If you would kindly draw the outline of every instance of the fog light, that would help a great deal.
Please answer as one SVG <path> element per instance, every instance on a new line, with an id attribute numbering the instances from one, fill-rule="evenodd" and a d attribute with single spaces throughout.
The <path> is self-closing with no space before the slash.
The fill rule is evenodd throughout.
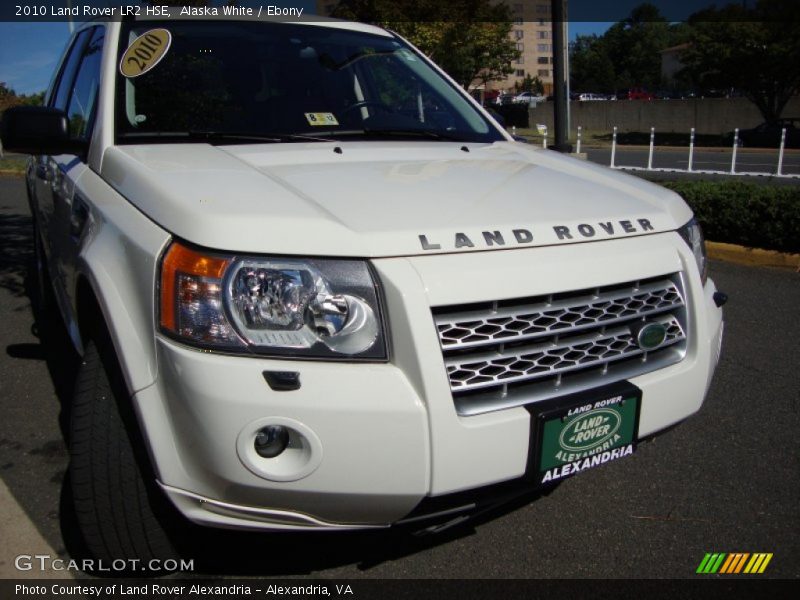
<path id="1" fill-rule="evenodd" d="M 288 431 L 285 427 L 278 425 L 272 425 L 260 429 L 256 434 L 254 445 L 256 451 L 262 458 L 274 458 L 281 454 L 286 448 L 289 442 L 289 435 Z"/>

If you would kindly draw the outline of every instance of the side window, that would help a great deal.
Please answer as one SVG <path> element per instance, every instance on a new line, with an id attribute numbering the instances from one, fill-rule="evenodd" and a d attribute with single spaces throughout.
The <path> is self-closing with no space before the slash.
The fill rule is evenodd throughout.
<path id="1" fill-rule="evenodd" d="M 105 29 L 101 27 L 97 27 L 82 53 L 82 60 L 75 79 L 67 110 L 69 124 L 70 136 L 76 139 L 89 139 L 94 119 L 99 89 L 99 83 L 102 53 Z"/>
<path id="2" fill-rule="evenodd" d="M 51 107 L 58 108 L 66 110 L 69 97 L 75 76 L 87 38 L 92 33 L 88 30 L 83 30 L 75 39 L 63 64 L 50 104 Z"/>

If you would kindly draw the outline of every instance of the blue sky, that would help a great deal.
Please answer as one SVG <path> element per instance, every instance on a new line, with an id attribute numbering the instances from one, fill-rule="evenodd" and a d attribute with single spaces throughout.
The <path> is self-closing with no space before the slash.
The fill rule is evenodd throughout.
<path id="1" fill-rule="evenodd" d="M 0 82 L 4 82 L 18 93 L 29 94 L 41 91 L 47 87 L 56 64 L 70 35 L 69 26 L 67 22 L 28 22 L 0 21 Z M 579 34 L 602 33 L 613 23 L 589 22 L 581 22 L 569 24 L 569 32 L 571 40 Z M 295 5 L 312 4 L 304 2 L 283 2 L 283 4 Z M 273 0 L 269 3 L 282 4 Z"/>
<path id="2" fill-rule="evenodd" d="M 616 23 L 612 22 L 593 22 L 570 22 L 568 25 L 568 32 L 570 41 L 574 40 L 577 35 L 601 34 Z"/>
<path id="3" fill-rule="evenodd" d="M 69 37 L 68 23 L 62 22 L 39 22 L 35 23 L 19 22 L 0 22 L 0 82 L 4 82 L 19 93 L 29 94 L 44 90 L 47 86 L 56 64 Z"/>

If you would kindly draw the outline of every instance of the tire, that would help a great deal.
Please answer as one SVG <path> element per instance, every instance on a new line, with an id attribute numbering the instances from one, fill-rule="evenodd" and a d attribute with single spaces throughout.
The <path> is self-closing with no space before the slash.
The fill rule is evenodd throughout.
<path id="1" fill-rule="evenodd" d="M 163 523 L 175 523 L 183 520 L 157 486 L 138 428 L 124 381 L 108 334 L 88 341 L 76 383 L 70 423 L 70 477 L 77 521 L 89 554 L 107 564 L 120 559 L 138 559 L 145 563 L 153 559 L 165 560 L 180 558 Z"/>

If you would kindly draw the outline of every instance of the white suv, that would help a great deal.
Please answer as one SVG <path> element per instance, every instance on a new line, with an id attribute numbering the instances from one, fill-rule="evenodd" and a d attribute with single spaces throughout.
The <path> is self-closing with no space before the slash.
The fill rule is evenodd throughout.
<path id="1" fill-rule="evenodd" d="M 336 21 L 294 22 L 135 19 L 87 23 L 74 34 L 42 107 L 7 110 L 2 123 L 5 148 L 32 154 L 27 176 L 39 265 L 83 361 L 74 397 L 70 443 L 72 488 L 81 528 L 94 555 L 110 559 L 172 556 L 177 514 L 202 525 L 260 530 L 381 528 L 400 523 L 441 524 L 475 508 L 465 495 L 493 502 L 499 489 L 533 490 L 633 452 L 637 442 L 698 412 L 718 361 L 722 332 L 721 296 L 707 277 L 702 236 L 689 208 L 676 194 L 636 178 L 514 141 L 467 93 L 403 39 L 377 27 Z"/>

